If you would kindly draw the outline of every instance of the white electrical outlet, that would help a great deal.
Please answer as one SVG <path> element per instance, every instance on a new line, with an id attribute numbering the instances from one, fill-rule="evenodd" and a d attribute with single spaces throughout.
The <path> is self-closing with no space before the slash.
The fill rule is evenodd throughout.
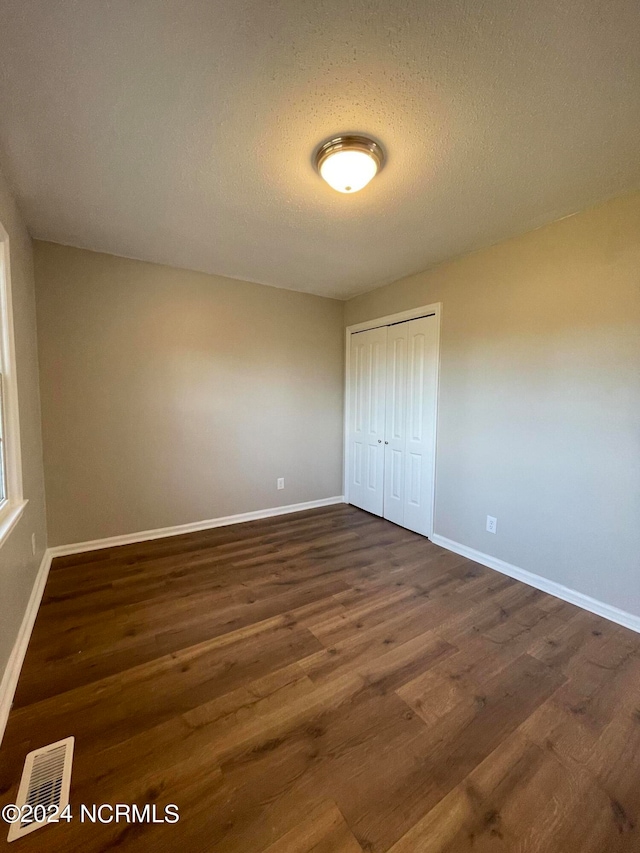
<path id="1" fill-rule="evenodd" d="M 497 518 L 488 515 L 486 521 L 486 531 L 496 535 L 497 529 Z"/>
<path id="2" fill-rule="evenodd" d="M 277 481 L 277 490 L 281 490 L 285 488 L 285 482 L 284 478 L 278 478 Z"/>
<path id="3" fill-rule="evenodd" d="M 35 557 L 36 551 L 36 534 L 32 533 L 31 541 L 32 553 Z"/>

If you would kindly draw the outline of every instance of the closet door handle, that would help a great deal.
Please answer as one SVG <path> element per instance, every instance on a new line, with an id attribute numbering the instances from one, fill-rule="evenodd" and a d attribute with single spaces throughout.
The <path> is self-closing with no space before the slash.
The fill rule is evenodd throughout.
<path id="1" fill-rule="evenodd" d="M 378 443 L 381 443 L 382 440 L 378 439 Z"/>
<path id="2" fill-rule="evenodd" d="M 385 445 L 388 445 L 389 443 L 389 442 L 385 440 Z"/>

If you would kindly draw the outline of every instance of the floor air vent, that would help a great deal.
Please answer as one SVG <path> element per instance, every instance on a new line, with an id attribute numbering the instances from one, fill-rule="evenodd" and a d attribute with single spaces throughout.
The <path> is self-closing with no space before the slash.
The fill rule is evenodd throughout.
<path id="1" fill-rule="evenodd" d="M 20 810 L 22 820 L 11 824 L 8 837 L 9 842 L 21 837 L 45 825 L 68 805 L 74 743 L 74 738 L 70 737 L 29 753 L 26 757 L 17 798 L 16 805 Z"/>

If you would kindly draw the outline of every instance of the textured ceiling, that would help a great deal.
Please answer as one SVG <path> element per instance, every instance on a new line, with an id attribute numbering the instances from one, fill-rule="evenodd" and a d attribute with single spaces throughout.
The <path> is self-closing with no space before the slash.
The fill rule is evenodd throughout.
<path id="1" fill-rule="evenodd" d="M 345 297 L 534 227 L 640 185 L 640 4 L 633 0 L 279 0 L 4 0 L 0 12 L 0 157 L 34 237 L 330 296 Z M 370 133 L 385 145 L 389 161 L 378 177 L 361 193 L 347 197 L 328 188 L 311 168 L 313 148 L 329 136 L 346 131 Z"/>

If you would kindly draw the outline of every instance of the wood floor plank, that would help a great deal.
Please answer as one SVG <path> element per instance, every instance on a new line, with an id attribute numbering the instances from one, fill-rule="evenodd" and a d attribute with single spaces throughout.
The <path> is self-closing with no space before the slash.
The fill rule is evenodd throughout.
<path id="1" fill-rule="evenodd" d="M 71 801 L 76 811 L 81 803 L 177 804 L 179 823 L 62 824 L 39 830 L 19 842 L 21 850 L 165 852 L 286 853 L 637 853 L 640 840 L 640 636 L 436 546 L 424 538 L 349 506 L 343 505 L 56 559 L 52 568 L 0 752 L 0 807 L 15 798 L 25 752 L 72 734 L 76 739 Z"/>
<path id="2" fill-rule="evenodd" d="M 567 769 L 558 762 L 552 753 L 531 743 L 518 732 L 507 739 L 391 848 L 391 853 L 489 853 L 544 853 L 548 851 L 587 851 L 591 853 L 622 850 L 615 833 L 607 798 L 584 769 Z M 583 821 L 581 826 L 574 825 L 580 809 L 588 810 L 594 821 Z"/>
<path id="3" fill-rule="evenodd" d="M 322 804 L 318 807 L 296 827 L 265 849 L 262 853 L 362 853 L 362 849 L 353 836 L 335 803 L 329 803 L 328 805 Z"/>
<path id="4" fill-rule="evenodd" d="M 299 662 L 305 671 L 314 682 L 323 682 L 347 672 L 356 672 L 369 662 L 385 655 L 397 647 L 417 636 L 425 633 L 425 628 L 436 611 L 436 603 L 419 599 L 412 604 L 402 601 L 402 612 L 392 616 L 387 620 L 368 629 L 364 629 L 305 658 Z M 438 637 L 440 643 L 450 649 L 455 647 Z"/>

